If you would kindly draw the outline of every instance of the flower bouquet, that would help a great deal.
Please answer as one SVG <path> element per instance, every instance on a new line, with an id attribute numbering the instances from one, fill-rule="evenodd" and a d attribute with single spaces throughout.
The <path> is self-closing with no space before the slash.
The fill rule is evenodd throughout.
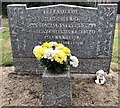
<path id="1" fill-rule="evenodd" d="M 33 52 L 33 53 L 38 60 L 40 61 L 41 65 L 43 65 L 48 68 L 46 69 L 49 70 L 51 72 L 59 73 L 63 73 L 63 72 L 67 71 L 68 67 L 70 66 L 77 67 L 78 65 L 78 61 L 77 57 L 76 57 L 72 55 L 71 56 L 71 51 L 67 46 L 66 48 L 63 44 L 55 42 L 46 42 L 41 45 L 38 45 L 34 47 Z"/>

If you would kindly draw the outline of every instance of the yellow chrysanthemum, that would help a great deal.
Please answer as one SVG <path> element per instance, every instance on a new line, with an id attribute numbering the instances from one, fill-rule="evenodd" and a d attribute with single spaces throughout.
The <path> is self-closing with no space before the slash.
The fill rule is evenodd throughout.
<path id="1" fill-rule="evenodd" d="M 42 44 L 42 47 L 51 48 L 52 48 L 52 45 L 54 44 L 46 42 Z"/>
<path id="2" fill-rule="evenodd" d="M 60 47 L 63 46 L 64 48 L 64 45 L 62 44 L 57 44 L 56 47 Z"/>
<path id="3" fill-rule="evenodd" d="M 62 50 L 67 56 L 70 56 L 71 54 L 71 52 L 69 48 L 65 47 L 63 47 Z"/>
<path id="4" fill-rule="evenodd" d="M 56 50 L 60 50 L 64 47 L 66 47 L 62 44 L 57 44 L 55 48 Z"/>
<path id="5" fill-rule="evenodd" d="M 61 64 L 62 64 L 67 61 L 67 57 L 65 53 L 62 51 L 58 52 L 54 55 L 54 57 L 55 61 Z"/>
<path id="6" fill-rule="evenodd" d="M 34 52 L 35 57 L 39 60 L 43 58 L 44 56 L 44 51 L 48 48 L 44 47 L 39 48 L 41 47 L 37 48 L 36 48 Z"/>

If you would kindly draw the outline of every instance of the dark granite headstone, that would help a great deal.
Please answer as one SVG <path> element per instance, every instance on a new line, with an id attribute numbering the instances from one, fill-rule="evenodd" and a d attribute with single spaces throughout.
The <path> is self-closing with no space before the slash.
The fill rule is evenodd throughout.
<path id="1" fill-rule="evenodd" d="M 73 54 L 79 58 L 79 63 L 80 61 L 78 68 L 72 68 L 71 72 L 86 73 L 94 73 L 100 69 L 102 69 L 107 72 L 109 72 L 110 64 L 112 56 L 112 49 L 114 34 L 115 27 L 115 23 L 117 11 L 117 4 L 98 4 L 98 8 L 87 7 L 83 7 L 68 5 L 63 5 L 63 4 L 48 6 L 27 8 L 26 5 L 20 4 L 16 4 L 12 5 L 8 5 L 8 12 L 10 28 L 11 36 L 11 40 L 14 60 L 14 64 L 17 72 L 27 72 L 36 73 L 38 70 L 38 62 L 32 53 L 33 48 L 40 43 L 42 44 L 43 42 L 48 41 L 55 41 L 63 43 L 71 49 Z M 41 71 L 43 71 L 42 67 L 41 66 Z"/>

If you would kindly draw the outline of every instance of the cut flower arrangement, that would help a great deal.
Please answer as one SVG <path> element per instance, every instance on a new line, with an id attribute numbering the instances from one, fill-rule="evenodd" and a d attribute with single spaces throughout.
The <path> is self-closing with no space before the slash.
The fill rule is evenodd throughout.
<path id="1" fill-rule="evenodd" d="M 46 69 L 50 71 L 50 72 L 61 73 L 65 72 L 68 68 L 70 66 L 77 67 L 78 65 L 78 61 L 77 57 L 72 55 L 71 52 L 71 51 L 67 46 L 66 48 L 63 44 L 55 42 L 46 42 L 41 45 L 38 45 L 34 47 L 33 52 L 33 53 L 38 60 L 40 61 L 41 65 L 43 65 L 48 68 Z"/>

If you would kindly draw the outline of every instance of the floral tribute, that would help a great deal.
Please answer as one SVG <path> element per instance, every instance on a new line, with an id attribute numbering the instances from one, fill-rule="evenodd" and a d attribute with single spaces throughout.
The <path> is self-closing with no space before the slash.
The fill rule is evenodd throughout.
<path id="1" fill-rule="evenodd" d="M 66 48 L 63 44 L 55 42 L 46 42 L 41 45 L 38 45 L 34 47 L 33 52 L 33 53 L 38 60 L 40 61 L 41 65 L 44 65 L 49 71 L 59 73 L 65 72 L 68 68 L 70 66 L 77 67 L 78 65 L 78 60 L 76 56 L 74 56 L 71 54 L 71 50 L 67 47 Z"/>

